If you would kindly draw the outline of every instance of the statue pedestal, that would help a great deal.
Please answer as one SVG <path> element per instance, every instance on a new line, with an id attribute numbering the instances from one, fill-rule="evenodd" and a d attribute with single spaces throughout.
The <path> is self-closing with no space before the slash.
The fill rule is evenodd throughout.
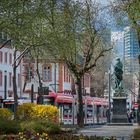
<path id="1" fill-rule="evenodd" d="M 113 112 L 112 119 L 112 123 L 128 123 L 127 112 L 127 106 L 126 97 L 113 97 L 113 107 L 112 114 Z"/>

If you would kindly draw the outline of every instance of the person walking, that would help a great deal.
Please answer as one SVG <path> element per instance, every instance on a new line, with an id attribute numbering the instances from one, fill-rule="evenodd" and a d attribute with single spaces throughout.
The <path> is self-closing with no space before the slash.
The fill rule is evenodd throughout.
<path id="1" fill-rule="evenodd" d="M 128 109 L 127 114 L 128 122 L 131 123 L 130 111 Z"/>
<path id="2" fill-rule="evenodd" d="M 130 116 L 131 123 L 134 123 L 134 111 L 132 110 L 131 109 Z"/>

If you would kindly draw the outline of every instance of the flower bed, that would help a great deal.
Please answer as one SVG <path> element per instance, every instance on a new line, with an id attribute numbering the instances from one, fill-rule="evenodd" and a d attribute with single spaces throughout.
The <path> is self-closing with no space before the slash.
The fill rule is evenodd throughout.
<path id="1" fill-rule="evenodd" d="M 84 136 L 82 135 L 78 136 L 67 133 L 59 134 L 48 135 L 48 133 L 36 133 L 28 131 L 24 131 L 26 132 L 20 132 L 18 133 L 20 134 L 16 135 L 3 136 L 3 139 L 1 136 L 1 140 L 118 140 L 114 137 L 107 138 L 107 137 L 92 136 L 88 137 L 90 136 Z"/>

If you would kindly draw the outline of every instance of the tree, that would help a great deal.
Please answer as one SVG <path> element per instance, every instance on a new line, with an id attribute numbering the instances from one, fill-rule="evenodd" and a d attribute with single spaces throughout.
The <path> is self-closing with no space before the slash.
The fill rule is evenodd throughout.
<path id="1" fill-rule="evenodd" d="M 91 71 L 91 96 L 105 97 L 104 96 L 104 92 L 105 90 L 108 86 L 108 72 L 110 65 L 112 59 L 111 58 L 110 52 L 107 52 L 109 53 L 105 53 L 107 54 L 101 58 L 98 62 L 96 68 L 93 69 L 93 71 Z"/>
<path id="2" fill-rule="evenodd" d="M 103 55 L 104 57 L 104 53 L 109 51 L 113 48 L 109 48 L 105 43 L 103 43 L 102 35 L 105 28 L 106 27 L 101 24 L 102 23 L 99 18 L 99 10 L 100 12 L 99 6 L 92 2 L 93 1 L 79 2 L 77 1 L 75 2 L 71 0 L 65 0 L 64 2 L 58 3 L 53 2 L 53 6 L 50 13 L 51 13 L 51 17 L 48 22 L 48 23 L 50 27 L 50 35 L 52 36 L 49 36 L 48 41 L 51 45 L 48 46 L 50 53 L 58 60 L 60 60 L 64 62 L 67 66 L 72 75 L 75 80 L 77 94 L 78 100 L 78 110 L 77 114 L 78 124 L 82 128 L 84 124 L 84 115 L 83 110 L 82 97 L 81 80 L 85 73 L 89 72 L 95 67 L 96 67 L 98 61 Z M 58 7 L 62 10 L 55 11 Z"/>
<path id="3" fill-rule="evenodd" d="M 35 24 L 36 22 L 36 18 L 39 14 L 40 5 L 41 1 L 35 1 L 29 0 L 31 1 L 22 0 L 24 1 L 16 0 L 9 0 L 7 1 L 1 1 L 0 8 L 0 31 L 2 31 L 7 34 L 12 42 L 13 50 L 14 50 L 13 57 L 14 58 L 13 63 L 13 88 L 15 104 L 14 109 L 15 117 L 16 119 L 16 109 L 18 102 L 16 78 L 16 70 L 25 54 L 30 50 L 28 49 L 34 47 L 34 36 L 32 35 L 33 31 L 37 31 L 36 30 L 37 25 Z M 1 47 L 1 48 L 4 47 L 7 42 L 4 42 Z M 19 51 L 22 53 L 19 55 L 17 55 L 18 50 Z M 36 42 L 38 41 L 36 37 Z"/>

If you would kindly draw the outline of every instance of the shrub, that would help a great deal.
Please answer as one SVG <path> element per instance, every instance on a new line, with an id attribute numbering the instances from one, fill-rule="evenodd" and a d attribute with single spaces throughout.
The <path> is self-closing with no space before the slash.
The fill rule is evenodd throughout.
<path id="1" fill-rule="evenodd" d="M 13 113 L 9 110 L 6 108 L 0 108 L 0 119 L 3 120 L 11 120 L 12 118 Z"/>
<path id="2" fill-rule="evenodd" d="M 31 120 L 33 121 L 23 121 L 20 123 L 21 131 L 26 131 L 37 132 L 41 133 L 46 131 L 46 129 L 45 125 L 42 124 L 41 121 L 37 121 Z"/>
<path id="3" fill-rule="evenodd" d="M 61 133 L 61 131 L 60 126 L 54 123 L 50 123 L 47 127 L 46 131 L 48 132 L 46 133 L 53 134 L 57 134 Z"/>
<path id="4" fill-rule="evenodd" d="M 20 120 L 44 120 L 48 122 L 53 122 L 57 120 L 58 111 L 57 107 L 53 106 L 39 105 L 38 105 L 31 103 L 25 103 L 23 104 L 18 106 L 17 109 L 17 118 Z"/>
<path id="5" fill-rule="evenodd" d="M 23 103 L 23 104 L 18 106 L 17 109 L 17 119 L 22 120 L 27 120 L 31 119 L 33 110 L 33 107 L 36 105 L 33 103 Z"/>
<path id="6" fill-rule="evenodd" d="M 33 119 L 40 120 L 44 120 L 50 122 L 54 122 L 55 121 L 57 117 L 58 111 L 57 107 L 49 105 L 50 106 L 42 105 L 37 105 L 33 107 L 32 118 Z"/>
<path id="7" fill-rule="evenodd" d="M 7 134 L 11 133 L 15 134 L 19 132 L 20 130 L 20 126 L 18 121 L 12 120 L 0 120 L 0 134 Z"/>
<path id="8" fill-rule="evenodd" d="M 133 133 L 134 131 L 133 135 L 134 133 L 134 138 L 140 138 L 140 128 L 136 128 L 138 129 L 134 129 Z"/>

